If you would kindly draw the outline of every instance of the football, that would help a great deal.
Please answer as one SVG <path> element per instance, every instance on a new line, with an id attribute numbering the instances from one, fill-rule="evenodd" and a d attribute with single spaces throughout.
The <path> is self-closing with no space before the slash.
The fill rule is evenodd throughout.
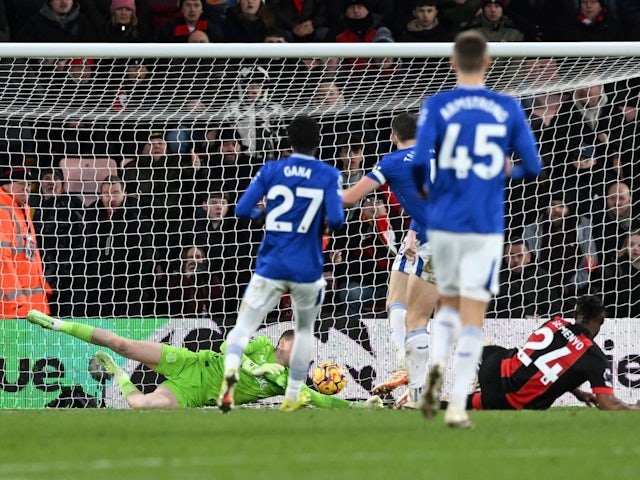
<path id="1" fill-rule="evenodd" d="M 337 364 L 333 362 L 325 362 L 316 366 L 313 372 L 312 380 L 314 388 L 320 393 L 328 395 L 333 395 L 338 393 L 343 390 L 347 382 L 347 378 L 344 370 Z"/>

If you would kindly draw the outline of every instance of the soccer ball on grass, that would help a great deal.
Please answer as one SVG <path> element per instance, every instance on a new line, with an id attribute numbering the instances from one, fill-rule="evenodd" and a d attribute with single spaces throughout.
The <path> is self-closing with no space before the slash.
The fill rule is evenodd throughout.
<path id="1" fill-rule="evenodd" d="M 344 370 L 337 364 L 333 362 L 325 362 L 316 366 L 313 372 L 312 380 L 314 388 L 320 393 L 328 395 L 333 395 L 338 393 L 343 390 L 347 382 L 347 378 Z"/>

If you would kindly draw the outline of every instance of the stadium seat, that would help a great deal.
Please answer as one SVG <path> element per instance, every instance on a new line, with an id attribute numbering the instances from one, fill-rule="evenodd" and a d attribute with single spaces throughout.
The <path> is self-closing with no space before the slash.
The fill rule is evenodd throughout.
<path id="1" fill-rule="evenodd" d="M 110 175 L 117 175 L 117 164 L 115 160 L 108 158 L 88 158 L 65 158 L 60 161 L 60 168 L 67 186 L 68 193 L 81 197 L 86 207 L 97 199 L 97 193 L 100 182 Z"/>

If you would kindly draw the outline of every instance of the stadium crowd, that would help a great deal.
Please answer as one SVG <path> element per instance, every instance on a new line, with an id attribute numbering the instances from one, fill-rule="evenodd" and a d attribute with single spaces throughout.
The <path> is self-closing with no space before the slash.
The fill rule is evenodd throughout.
<path id="1" fill-rule="evenodd" d="M 31 59 L 22 63 L 5 58 L 0 61 L 0 76 L 7 87 L 0 94 L 2 108 L 40 113 L 19 121 L 9 116 L 3 126 L 2 185 L 12 184 L 12 167 L 32 166 L 34 186 L 29 199 L 46 279 L 52 290 L 49 300 L 53 315 L 67 317 L 207 316 L 233 325 L 240 297 L 250 277 L 262 232 L 260 223 L 235 219 L 234 205 L 261 164 L 290 154 L 283 128 L 288 111 L 302 106 L 322 113 L 322 142 L 318 158 L 341 169 L 345 187 L 355 184 L 390 149 L 390 115 L 348 106 L 373 103 L 373 96 L 415 74 L 413 96 L 424 97 L 423 77 L 449 68 L 433 59 L 242 59 Z M 520 98 L 541 148 L 545 171 L 536 182 L 511 182 L 508 191 L 508 237 L 500 279 L 500 292 L 489 308 L 489 315 L 504 319 L 572 312 L 579 294 L 605 292 L 618 317 L 640 317 L 640 215 L 638 126 L 638 82 L 630 80 Z M 0 40 L 43 42 L 451 42 L 458 31 L 477 28 L 491 41 L 603 41 L 640 40 L 640 5 L 630 0 L 403 0 L 167 0 L 0 0 Z M 348 210 L 346 229 L 327 241 L 325 276 L 330 285 L 322 317 L 336 318 L 383 312 L 391 262 L 409 221 L 390 191 L 382 190 Z M 94 195 L 72 189 L 72 158 L 108 159 Z M 533 81 L 558 73 L 561 60 L 536 59 L 525 66 Z M 278 315 L 291 315 L 285 296 Z M 444 73 L 445 86 L 453 80 Z"/>

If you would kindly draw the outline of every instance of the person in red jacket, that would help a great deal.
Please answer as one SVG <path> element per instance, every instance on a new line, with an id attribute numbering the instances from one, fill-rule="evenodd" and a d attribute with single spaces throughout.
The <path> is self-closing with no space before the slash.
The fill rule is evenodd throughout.
<path id="1" fill-rule="evenodd" d="M 336 42 L 341 43 L 365 42 L 366 43 L 373 42 L 376 37 L 381 21 L 381 17 L 370 12 L 367 0 L 347 0 L 345 3 L 344 16 L 344 20 L 345 29 L 336 36 Z M 351 65 L 353 69 L 361 69 L 366 68 L 366 60 L 363 58 L 347 58 L 343 60 L 343 64 L 347 65 Z"/>
<path id="2" fill-rule="evenodd" d="M 52 291 L 44 279 L 43 267 L 28 204 L 28 199 L 31 182 L 31 174 L 28 169 L 21 167 L 0 167 L 0 319 L 12 319 L 25 318 L 30 309 L 37 309 L 49 314 L 49 306 L 47 298 Z"/>

